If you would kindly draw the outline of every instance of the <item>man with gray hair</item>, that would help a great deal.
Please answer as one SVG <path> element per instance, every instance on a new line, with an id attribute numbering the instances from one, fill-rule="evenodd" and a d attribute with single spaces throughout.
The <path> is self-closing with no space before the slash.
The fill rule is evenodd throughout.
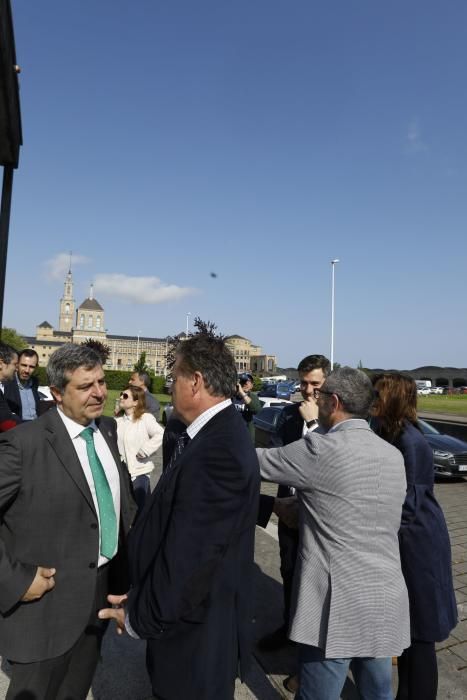
<path id="1" fill-rule="evenodd" d="M 105 625 L 96 615 L 110 590 L 125 592 L 128 586 L 124 556 L 124 542 L 135 513 L 127 472 L 119 457 L 115 421 L 102 415 L 107 392 L 101 360 L 94 350 L 83 345 L 66 344 L 52 354 L 47 369 L 49 384 L 57 406 L 36 420 L 24 423 L 0 437 L 0 652 L 12 665 L 11 681 L 6 698 L 10 700 L 29 697 L 38 700 L 83 700 L 87 696 L 98 659 Z"/>
<path id="2" fill-rule="evenodd" d="M 408 596 L 400 565 L 398 534 L 406 488 L 404 462 L 399 451 L 375 435 L 365 421 L 373 400 L 373 389 L 369 378 L 361 371 L 345 367 L 331 373 L 320 389 L 315 389 L 321 427 L 327 430 L 327 434 L 307 433 L 303 439 L 284 447 L 258 451 L 262 479 L 290 485 L 297 489 L 300 512 L 300 546 L 294 578 L 290 638 L 299 644 L 300 686 L 296 700 L 318 699 L 338 700 L 351 662 L 353 674 L 362 699 L 392 700 L 391 681 L 391 656 L 399 656 L 410 643 Z"/>
<path id="3" fill-rule="evenodd" d="M 172 372 L 174 408 L 187 427 L 179 436 L 170 459 L 144 511 L 138 518 L 129 538 L 129 553 L 132 588 L 127 596 L 108 596 L 113 607 L 100 611 L 103 618 L 115 618 L 120 628 L 147 640 L 146 659 L 154 696 L 166 700 L 227 700 L 234 697 L 236 675 L 246 673 L 250 659 L 252 631 L 252 587 L 255 525 L 259 493 L 259 472 L 257 458 L 245 423 L 231 402 L 237 376 L 234 358 L 222 339 L 200 333 L 180 343 Z"/>

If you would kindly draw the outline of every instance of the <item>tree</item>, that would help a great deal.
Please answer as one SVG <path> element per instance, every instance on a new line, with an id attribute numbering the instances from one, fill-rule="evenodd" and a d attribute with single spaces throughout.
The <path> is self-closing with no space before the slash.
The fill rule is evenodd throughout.
<path id="1" fill-rule="evenodd" d="M 196 335 L 205 334 L 209 336 L 221 339 L 226 337 L 222 334 L 216 332 L 218 327 L 213 321 L 203 321 L 200 317 L 196 316 L 193 322 L 193 326 L 197 329 L 192 335 Z M 185 335 L 181 336 L 169 336 L 167 339 L 167 353 L 166 366 L 169 375 L 175 362 L 176 350 L 179 343 L 184 341 Z"/>
<path id="2" fill-rule="evenodd" d="M 217 326 L 214 322 L 208 321 L 204 321 L 199 317 L 194 317 L 193 326 L 198 330 L 193 335 L 203 334 L 220 339 L 224 339 L 225 337 L 223 334 L 217 333 Z"/>
<path id="3" fill-rule="evenodd" d="M 19 351 L 24 349 L 28 347 L 28 345 L 24 338 L 19 334 L 18 334 L 16 330 L 11 328 L 3 327 L 1 330 L 1 340 L 2 342 L 12 346 L 14 348 Z"/>
<path id="4" fill-rule="evenodd" d="M 133 368 L 133 372 L 145 373 L 149 375 L 151 371 L 150 367 L 147 365 L 146 360 L 146 352 L 142 352 L 139 358 L 135 364 Z"/>
<path id="5" fill-rule="evenodd" d="M 89 338 L 82 344 L 94 350 L 101 358 L 102 365 L 106 365 L 105 364 L 110 355 L 111 351 L 110 347 L 98 340 L 93 339 Z"/>

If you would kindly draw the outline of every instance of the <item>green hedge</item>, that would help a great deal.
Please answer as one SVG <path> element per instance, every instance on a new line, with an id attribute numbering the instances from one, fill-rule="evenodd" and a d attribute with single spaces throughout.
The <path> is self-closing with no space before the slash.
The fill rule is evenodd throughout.
<path id="1" fill-rule="evenodd" d="M 107 388 L 113 390 L 121 390 L 127 387 L 130 381 L 130 378 L 134 371 L 112 370 L 107 370 L 106 368 L 105 373 Z M 165 379 L 163 376 L 152 376 L 152 393 L 163 393 L 164 389 Z M 45 367 L 38 367 L 35 373 L 39 380 L 39 385 L 48 385 Z"/>

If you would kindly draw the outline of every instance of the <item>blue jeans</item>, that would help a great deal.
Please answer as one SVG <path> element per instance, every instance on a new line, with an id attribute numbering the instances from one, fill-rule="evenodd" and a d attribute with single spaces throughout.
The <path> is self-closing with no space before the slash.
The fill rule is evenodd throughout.
<path id="1" fill-rule="evenodd" d="M 352 663 L 352 672 L 361 700 L 393 700 L 392 685 L 392 662 L 391 657 L 379 658 L 325 658 L 323 650 L 309 645 L 299 644 L 299 668 L 300 686 L 294 700 L 339 700 L 346 678 L 350 664 Z"/>

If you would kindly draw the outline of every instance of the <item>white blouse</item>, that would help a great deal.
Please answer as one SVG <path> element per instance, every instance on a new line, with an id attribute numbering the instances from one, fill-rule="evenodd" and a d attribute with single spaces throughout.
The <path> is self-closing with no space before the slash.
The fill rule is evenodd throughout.
<path id="1" fill-rule="evenodd" d="M 118 445 L 121 458 L 126 464 L 133 480 L 139 475 L 148 474 L 154 469 L 152 457 L 161 446 L 164 432 L 162 427 L 158 424 L 155 418 L 152 414 L 146 412 L 140 418 L 135 421 L 132 418 L 125 415 L 117 417 L 117 425 Z M 143 458 L 137 458 L 137 453 L 142 451 L 146 456 Z"/>

